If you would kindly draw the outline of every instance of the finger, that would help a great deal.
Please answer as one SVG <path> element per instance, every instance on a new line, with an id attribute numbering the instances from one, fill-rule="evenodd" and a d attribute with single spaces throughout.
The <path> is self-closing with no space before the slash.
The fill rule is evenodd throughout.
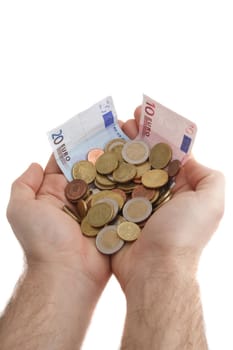
<path id="1" fill-rule="evenodd" d="M 139 126 L 140 120 L 142 107 L 141 105 L 137 107 L 134 112 L 134 116 L 136 123 L 139 129 Z"/>
<path id="2" fill-rule="evenodd" d="M 45 168 L 45 172 L 46 176 L 48 174 L 61 174 L 61 171 L 55 159 L 54 155 L 53 153 L 50 157 L 48 162 Z"/>
<path id="3" fill-rule="evenodd" d="M 134 139 L 138 134 L 138 129 L 136 123 L 134 119 L 130 119 L 128 120 L 123 124 L 122 129 L 125 133 L 130 139 Z"/>
<path id="4" fill-rule="evenodd" d="M 121 120 L 118 120 L 118 124 L 121 129 L 122 129 L 122 128 L 124 124 L 125 123 Z"/>
<path id="5" fill-rule="evenodd" d="M 39 164 L 35 163 L 32 163 L 26 171 L 17 179 L 15 181 L 12 185 L 10 201 L 14 203 L 27 199 L 33 199 L 38 191 L 42 183 L 44 177 L 44 173 L 42 168 Z"/>

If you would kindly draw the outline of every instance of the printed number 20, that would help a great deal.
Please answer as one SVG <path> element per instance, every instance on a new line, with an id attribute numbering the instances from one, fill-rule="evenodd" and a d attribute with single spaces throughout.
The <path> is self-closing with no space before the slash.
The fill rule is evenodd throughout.
<path id="1" fill-rule="evenodd" d="M 60 129 L 58 133 L 56 133 L 52 134 L 52 137 L 54 144 L 58 145 L 59 144 L 63 141 L 64 137 L 62 134 L 62 129 Z"/>

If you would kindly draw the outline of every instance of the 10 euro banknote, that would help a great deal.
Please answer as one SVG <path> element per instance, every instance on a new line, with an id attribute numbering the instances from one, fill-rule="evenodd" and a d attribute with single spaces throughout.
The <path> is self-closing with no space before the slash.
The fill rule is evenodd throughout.
<path id="1" fill-rule="evenodd" d="M 107 142 L 115 138 L 123 138 L 127 140 L 128 138 L 118 125 L 118 121 L 112 98 L 107 97 L 86 110 L 78 114 L 61 125 L 48 132 L 48 136 L 58 165 L 68 180 L 72 180 L 72 168 L 75 163 L 80 160 L 86 159 L 87 152 L 94 148 L 99 148 L 104 149 Z M 145 95 L 144 94 L 139 127 L 139 132 L 137 138 L 143 140 L 150 146 L 160 142 L 168 143 L 171 146 L 173 154 L 173 159 L 179 159 L 182 163 L 186 160 L 191 151 L 197 131 L 197 127 L 194 123 L 172 111 Z"/>

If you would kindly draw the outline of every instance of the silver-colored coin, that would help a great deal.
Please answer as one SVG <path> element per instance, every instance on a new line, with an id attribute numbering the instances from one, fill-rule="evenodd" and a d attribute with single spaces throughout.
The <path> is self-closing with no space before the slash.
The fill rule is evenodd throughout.
<path id="1" fill-rule="evenodd" d="M 124 144 L 122 151 L 122 156 L 125 161 L 131 164 L 141 164 L 145 162 L 148 158 L 150 153 L 150 150 L 148 146 L 144 141 L 138 140 L 132 140 L 134 141 L 129 141 Z"/>
<path id="2" fill-rule="evenodd" d="M 152 205 L 150 201 L 146 198 L 142 197 L 136 197 L 127 201 L 123 208 L 123 215 L 126 219 L 127 220 L 131 222 L 137 223 L 141 222 L 145 220 L 151 215 L 152 209 Z"/>
<path id="3" fill-rule="evenodd" d="M 117 231 L 117 226 L 115 225 L 108 225 L 101 229 L 97 235 L 96 240 L 96 246 L 99 251 L 104 254 L 111 254 L 115 253 L 120 250 L 123 246 L 124 244 L 124 240 L 123 240 L 118 236 Z"/>

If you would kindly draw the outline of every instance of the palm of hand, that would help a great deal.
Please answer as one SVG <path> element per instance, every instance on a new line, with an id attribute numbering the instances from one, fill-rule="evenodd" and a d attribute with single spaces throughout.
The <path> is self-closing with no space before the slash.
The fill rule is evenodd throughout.
<path id="1" fill-rule="evenodd" d="M 9 219 L 19 240 L 23 247 L 28 258 L 41 262 L 52 263 L 60 263 L 76 269 L 98 283 L 102 284 L 106 282 L 110 275 L 110 267 L 109 258 L 99 253 L 96 249 L 94 240 L 83 236 L 79 224 L 62 211 L 63 204 L 68 204 L 64 194 L 64 191 L 67 181 L 58 168 L 52 156 L 44 173 L 38 165 L 33 165 L 32 175 L 33 183 L 29 184 L 25 184 L 23 179 L 21 179 L 21 190 L 28 194 L 24 201 L 22 201 L 22 195 L 17 206 L 17 201 L 12 199 L 9 205 Z"/>

